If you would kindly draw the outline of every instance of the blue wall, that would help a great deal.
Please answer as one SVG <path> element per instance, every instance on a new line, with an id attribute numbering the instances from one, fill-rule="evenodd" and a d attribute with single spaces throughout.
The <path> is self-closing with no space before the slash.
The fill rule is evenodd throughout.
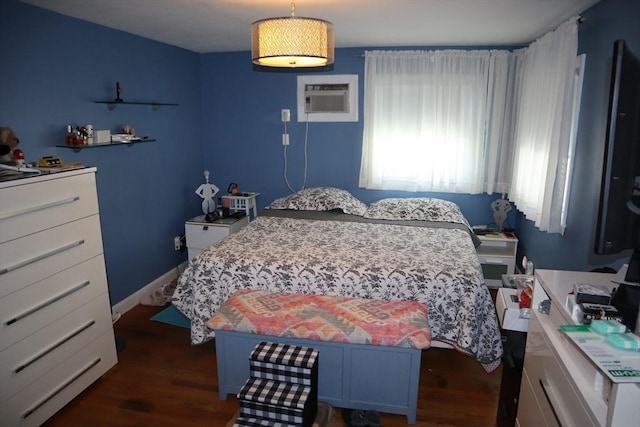
<path id="1" fill-rule="evenodd" d="M 11 126 L 18 136 L 27 161 L 35 161 L 43 156 L 58 156 L 67 162 L 78 162 L 98 168 L 97 180 L 105 256 L 112 304 L 118 302 L 185 260 L 187 255 L 173 252 L 172 236 L 184 233 L 183 221 L 199 210 L 199 202 L 193 192 L 202 178 L 203 169 L 200 92 L 200 56 L 191 52 L 71 18 L 11 0 L 0 1 L 0 126 Z M 65 128 L 69 124 L 93 124 L 95 129 L 107 129 L 119 133 L 124 124 L 132 124 L 140 135 L 148 135 L 158 141 L 133 146 L 101 147 L 78 152 L 54 146 L 64 144 Z M 122 82 L 124 100 L 151 100 L 178 103 L 178 107 L 163 107 L 154 112 L 148 106 L 120 106 L 112 111 L 92 101 L 115 98 L 115 81 Z"/>
<path id="2" fill-rule="evenodd" d="M 593 268 L 607 265 L 617 269 L 629 259 L 630 251 L 611 256 L 598 256 L 593 253 L 603 159 L 613 44 L 616 39 L 625 39 L 631 49 L 640 57 L 640 2 L 624 0 L 603 0 L 582 14 L 585 19 L 579 27 L 579 53 L 586 53 L 586 67 L 584 76 L 580 118 L 577 140 L 576 153 L 566 231 L 564 235 L 542 233 L 519 213 L 517 234 L 521 241 L 520 249 L 540 268 L 588 271 Z"/>
<path id="3" fill-rule="evenodd" d="M 305 125 L 296 121 L 296 73 L 257 72 L 252 69 L 248 51 L 202 55 L 64 16 L 12 0 L 0 1 L 0 126 L 11 126 L 21 139 L 21 146 L 29 162 L 48 155 L 61 156 L 64 161 L 96 166 L 106 262 L 112 304 L 117 303 L 185 260 L 187 255 L 173 252 L 173 235 L 184 234 L 184 220 L 200 213 L 200 198 L 193 193 L 203 180 L 202 170 L 211 170 L 211 181 L 224 191 L 230 182 L 238 183 L 241 191 L 260 191 L 259 208 L 289 192 L 283 177 L 283 159 L 281 109 L 290 108 L 292 120 L 287 127 L 292 138 L 288 151 L 288 178 L 294 188 L 302 186 Z M 584 269 L 604 263 L 590 255 L 601 163 L 610 52 L 614 38 L 627 38 L 635 52 L 640 52 L 637 29 L 633 34 L 632 24 L 638 21 L 637 5 L 631 14 L 626 0 L 604 0 L 586 13 L 587 22 L 580 27 L 580 50 L 588 54 L 569 226 L 564 237 L 537 232 L 526 219 L 511 215 L 507 224 L 518 229 L 522 250 L 542 268 Z M 492 223 L 490 204 L 498 195 L 463 195 L 373 191 L 358 188 L 363 120 L 353 123 L 309 123 L 307 186 L 329 185 L 345 188 L 366 203 L 392 196 L 440 196 L 457 202 L 472 224 Z M 132 124 L 139 134 L 147 134 L 158 141 L 140 145 L 94 148 L 78 152 L 54 146 L 63 143 L 66 124 L 93 124 L 95 128 L 118 132 L 124 124 Z M 363 49 L 337 49 L 334 74 L 359 74 L 360 115 L 362 119 Z M 124 100 L 148 100 L 179 103 L 178 107 L 163 107 L 154 112 L 148 107 L 120 106 L 112 111 L 92 101 L 115 98 L 115 81 L 122 82 Z"/>
<path id="4" fill-rule="evenodd" d="M 286 127 L 290 137 L 290 144 L 287 149 L 288 169 L 287 177 L 292 187 L 297 190 L 304 182 L 305 122 L 297 122 L 297 73 L 285 72 L 261 72 L 252 70 L 249 51 L 203 55 L 203 126 L 205 158 L 218 159 L 217 165 L 212 171 L 212 178 L 222 190 L 230 182 L 236 182 L 241 190 L 260 192 L 259 205 L 263 207 L 274 199 L 291 193 L 284 179 L 284 152 L 280 137 L 285 129 L 281 119 L 281 109 L 291 109 L 291 120 Z M 421 193 L 366 190 L 358 187 L 363 125 L 363 110 L 364 61 L 362 48 L 336 49 L 334 70 L 324 74 L 358 74 L 360 121 L 356 122 L 309 122 L 307 152 L 308 158 L 306 186 L 334 186 L 346 189 L 367 204 L 385 197 L 432 196 L 443 197 L 458 203 L 471 224 L 487 224 L 493 222 L 490 203 L 501 195 L 469 195 L 442 193 Z M 515 214 L 509 217 L 511 227 L 515 227 Z"/>

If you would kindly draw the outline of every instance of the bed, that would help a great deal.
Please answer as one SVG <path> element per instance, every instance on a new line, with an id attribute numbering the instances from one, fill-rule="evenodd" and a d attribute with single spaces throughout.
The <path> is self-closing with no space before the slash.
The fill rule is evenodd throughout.
<path id="1" fill-rule="evenodd" d="M 502 353 L 502 343 L 492 298 L 485 284 L 475 248 L 480 243 L 456 204 L 445 200 L 430 198 L 398 198 L 384 199 L 367 206 L 344 190 L 328 187 L 317 187 L 304 190 L 274 201 L 253 221 L 239 231 L 206 249 L 191 261 L 179 278 L 172 300 L 173 305 L 191 320 L 191 343 L 197 345 L 214 338 L 214 332 L 205 325 L 226 299 L 239 289 L 262 289 L 292 293 L 332 295 L 390 300 L 409 300 L 423 302 L 427 308 L 432 342 L 440 342 L 475 358 L 489 372 L 499 365 Z"/>

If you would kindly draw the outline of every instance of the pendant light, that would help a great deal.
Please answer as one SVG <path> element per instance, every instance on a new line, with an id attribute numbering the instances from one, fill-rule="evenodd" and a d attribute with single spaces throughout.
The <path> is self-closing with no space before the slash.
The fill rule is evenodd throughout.
<path id="1" fill-rule="evenodd" d="M 251 40 L 252 62 L 258 66 L 291 68 L 304 67 L 321 67 L 333 64 L 334 60 L 334 25 L 326 20 L 295 16 L 295 1 L 291 1 L 291 17 L 278 17 L 259 20 L 252 23 L 251 28 Z"/>

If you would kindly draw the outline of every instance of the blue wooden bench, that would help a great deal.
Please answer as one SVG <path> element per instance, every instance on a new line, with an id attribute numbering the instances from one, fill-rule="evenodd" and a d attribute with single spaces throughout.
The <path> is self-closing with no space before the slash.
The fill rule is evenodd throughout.
<path id="1" fill-rule="evenodd" d="M 249 376 L 249 354 L 260 341 L 267 341 L 315 348 L 319 351 L 318 399 L 337 407 L 368 410 L 406 415 L 409 424 L 415 424 L 422 349 L 428 348 L 430 342 L 425 309 L 421 303 L 413 302 L 368 300 L 342 297 L 309 296 L 262 291 L 239 291 L 224 304 L 208 324 L 215 332 L 219 395 L 223 401 L 229 393 L 238 393 Z M 399 337 L 374 337 L 375 331 L 401 331 Z M 331 330 L 331 322 L 338 325 L 339 331 Z"/>

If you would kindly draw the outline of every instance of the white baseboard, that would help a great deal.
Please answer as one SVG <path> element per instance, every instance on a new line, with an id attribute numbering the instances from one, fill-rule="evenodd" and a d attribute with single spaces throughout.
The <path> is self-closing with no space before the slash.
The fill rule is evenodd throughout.
<path id="1" fill-rule="evenodd" d="M 187 261 L 178 266 L 177 272 L 175 268 L 165 273 L 134 293 L 112 306 L 112 313 L 118 313 L 121 315 L 138 305 L 142 299 L 150 294 L 164 285 L 169 283 L 174 279 L 178 277 L 178 271 L 181 273 L 187 265 Z"/>

